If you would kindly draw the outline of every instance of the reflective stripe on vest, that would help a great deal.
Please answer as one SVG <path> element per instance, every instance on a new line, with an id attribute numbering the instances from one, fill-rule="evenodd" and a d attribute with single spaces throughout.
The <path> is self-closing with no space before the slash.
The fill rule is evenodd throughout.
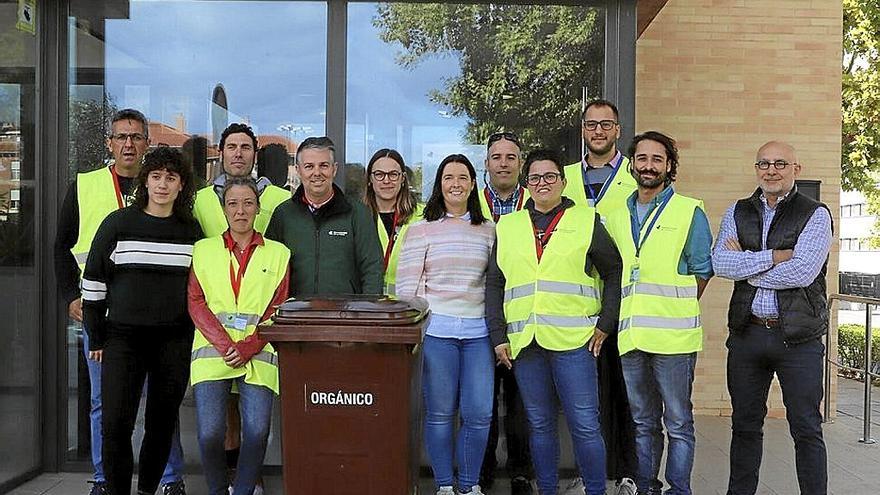
<path id="1" fill-rule="evenodd" d="M 80 268 L 80 274 L 82 274 L 93 239 L 100 225 L 108 215 L 119 208 L 119 202 L 116 195 L 116 188 L 110 167 L 105 167 L 91 172 L 78 174 L 76 183 L 79 220 L 79 226 L 77 242 L 70 250 Z"/>
<path id="2" fill-rule="evenodd" d="M 213 237 L 221 234 L 227 230 L 228 225 L 220 199 L 214 189 L 214 185 L 209 185 L 197 191 L 193 211 L 194 216 L 199 223 L 206 237 Z M 269 184 L 260 194 L 260 209 L 255 220 L 254 229 L 264 235 L 275 209 L 281 204 L 291 197 L 291 193 L 286 189 Z"/>
<path id="3" fill-rule="evenodd" d="M 385 289 L 386 294 L 394 295 L 396 288 L 396 274 L 399 257 L 402 247 L 405 235 L 411 225 L 423 219 L 424 204 L 417 204 L 415 210 L 406 223 L 401 226 L 398 233 L 397 238 L 390 255 L 384 277 Z M 382 221 L 377 215 L 377 228 L 383 256 L 389 242 L 389 238 Z"/>
<path id="4" fill-rule="evenodd" d="M 603 196 L 595 207 L 603 220 L 612 212 L 621 208 L 626 210 L 625 200 L 637 189 L 637 184 L 629 170 L 630 160 L 626 156 L 614 175 L 608 178 L 611 183 Z M 586 195 L 581 162 L 577 162 L 564 167 L 567 184 L 563 192 L 564 196 L 569 198 L 579 205 L 593 206 Z"/>
<path id="5" fill-rule="evenodd" d="M 497 263 L 505 277 L 504 310 L 513 358 L 534 340 L 543 348 L 556 351 L 570 350 L 583 346 L 593 334 L 600 306 L 596 279 L 584 273 L 584 267 L 592 236 L 596 209 L 582 206 L 573 206 L 565 211 L 543 253 L 539 264 L 535 250 L 534 233 L 529 211 L 523 210 L 503 216 L 497 224 Z"/>
<path id="6" fill-rule="evenodd" d="M 228 268 L 232 257 L 221 235 L 199 241 L 194 245 L 192 269 L 202 288 L 209 308 L 234 342 L 238 342 L 253 334 L 260 319 L 271 302 L 275 292 L 287 270 L 290 254 L 287 247 L 275 241 L 264 239 L 265 244 L 255 248 L 242 279 L 238 300 L 234 296 Z M 278 377 L 277 358 L 274 348 L 269 344 L 242 367 L 232 368 L 224 363 L 223 358 L 200 331 L 195 334 L 192 353 L 191 378 L 192 385 L 204 381 L 228 379 L 244 376 L 246 383 L 265 386 L 278 393 Z"/>
<path id="7" fill-rule="evenodd" d="M 686 243 L 695 209 L 703 207 L 701 201 L 673 193 L 672 197 L 655 224 L 636 260 L 629 208 L 625 206 L 607 216 L 605 225 L 618 247 L 623 261 L 622 287 L 618 347 L 621 355 L 636 349 L 655 354 L 676 354 L 702 351 L 702 328 L 696 281 L 694 275 L 682 275 L 678 273 L 679 262 Z M 632 269 L 638 262 L 638 279 L 632 281 Z M 642 228 L 646 228 L 652 217 L 645 217 Z"/>

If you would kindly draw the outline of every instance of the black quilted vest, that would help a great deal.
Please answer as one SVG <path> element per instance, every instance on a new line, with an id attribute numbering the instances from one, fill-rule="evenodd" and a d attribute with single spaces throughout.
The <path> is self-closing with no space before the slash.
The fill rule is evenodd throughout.
<path id="1" fill-rule="evenodd" d="M 786 343 L 795 344 L 813 339 L 827 333 L 828 323 L 826 281 L 827 257 L 818 275 L 809 286 L 775 291 L 781 327 Z M 777 204 L 776 211 L 768 232 L 766 249 L 793 249 L 801 232 L 817 208 L 827 208 L 827 206 L 793 190 L 788 196 Z M 756 252 L 762 250 L 763 205 L 759 188 L 751 197 L 739 200 L 736 204 L 734 214 L 739 243 L 743 249 Z M 728 313 L 728 325 L 731 332 L 741 331 L 750 322 L 752 302 L 758 289 L 744 280 L 735 282 Z"/>

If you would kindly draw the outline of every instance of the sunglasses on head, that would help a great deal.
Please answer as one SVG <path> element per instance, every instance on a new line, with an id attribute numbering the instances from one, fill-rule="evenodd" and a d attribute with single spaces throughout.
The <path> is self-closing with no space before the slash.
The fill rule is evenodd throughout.
<path id="1" fill-rule="evenodd" d="M 502 139 L 510 141 L 517 145 L 517 147 L 521 147 L 518 135 L 512 132 L 498 132 L 490 135 L 487 143 L 487 147 L 489 147 L 494 143 Z"/>

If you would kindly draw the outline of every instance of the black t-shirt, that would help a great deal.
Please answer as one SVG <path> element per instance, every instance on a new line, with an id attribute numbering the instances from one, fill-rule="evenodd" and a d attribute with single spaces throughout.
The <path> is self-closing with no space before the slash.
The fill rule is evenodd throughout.
<path id="1" fill-rule="evenodd" d="M 393 238 L 393 232 L 394 224 L 393 226 L 394 218 L 394 212 L 380 212 L 379 215 L 389 239 Z"/>

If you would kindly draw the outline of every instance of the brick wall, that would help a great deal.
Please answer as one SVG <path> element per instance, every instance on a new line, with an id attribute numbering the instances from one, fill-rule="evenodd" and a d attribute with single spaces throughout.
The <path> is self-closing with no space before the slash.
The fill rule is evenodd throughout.
<path id="1" fill-rule="evenodd" d="M 841 86 L 842 6 L 838 0 L 670 0 L 638 40 L 636 79 L 636 133 L 654 128 L 678 139 L 681 160 L 676 187 L 683 194 L 703 198 L 713 231 L 716 235 L 725 209 L 736 199 L 748 195 L 756 186 L 753 164 L 757 148 L 771 138 L 791 142 L 796 148 L 803 167 L 801 179 L 821 179 L 821 197 L 838 221 L 840 173 Z M 730 407 L 726 386 L 726 310 L 733 284 L 723 279 L 713 279 L 702 300 L 706 350 L 699 356 L 693 402 L 698 414 L 729 415 Z M 837 244 L 835 240 L 828 271 L 829 292 L 837 292 Z M 778 386 L 774 381 L 770 402 L 771 416 L 785 415 Z"/>

